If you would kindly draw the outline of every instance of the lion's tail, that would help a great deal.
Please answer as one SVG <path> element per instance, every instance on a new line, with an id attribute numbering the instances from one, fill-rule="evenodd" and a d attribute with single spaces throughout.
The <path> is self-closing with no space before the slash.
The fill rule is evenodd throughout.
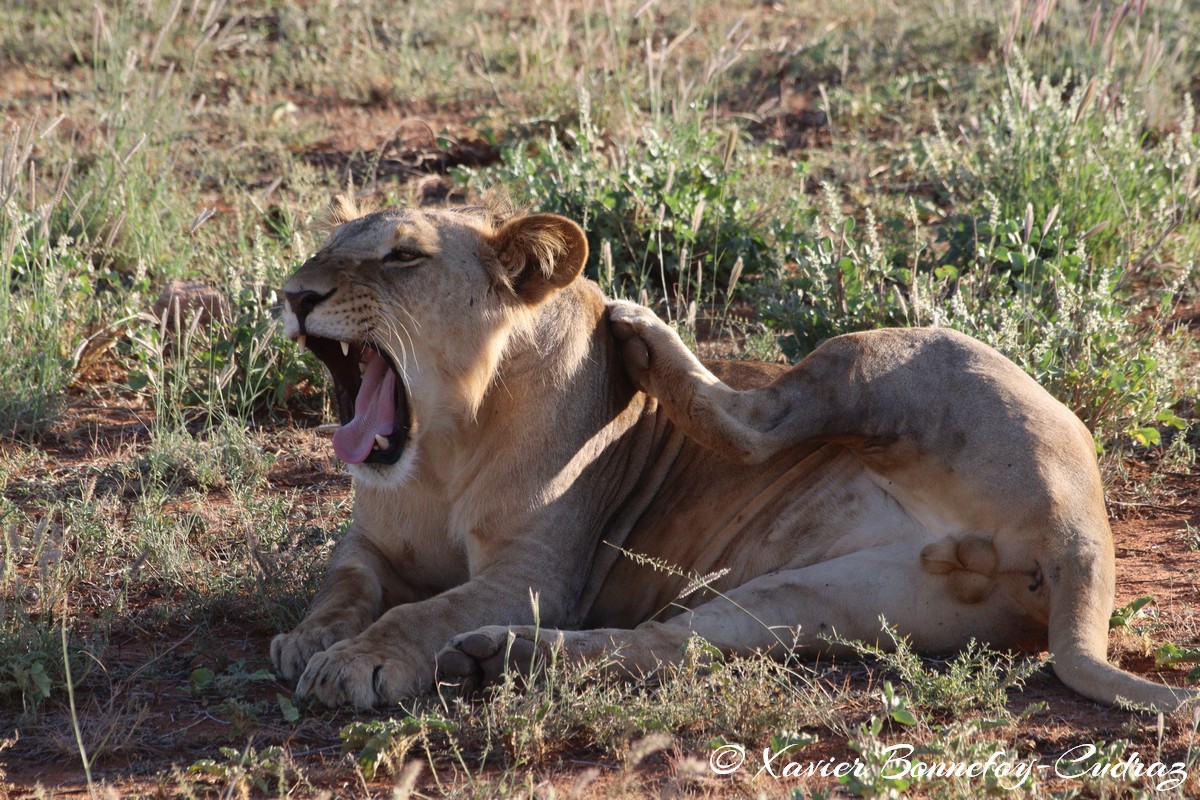
<path id="1" fill-rule="evenodd" d="M 1151 682 L 1115 667 L 1107 661 L 1108 630 L 1114 592 L 1111 582 L 1107 585 L 1102 576 L 1112 573 L 1100 567 L 1104 556 L 1088 545 L 1088 537 L 1080 535 L 1061 557 L 1057 570 L 1050 570 L 1049 646 L 1055 672 L 1068 687 L 1093 700 L 1110 705 L 1126 705 L 1170 713 L 1200 698 L 1200 693 Z"/>

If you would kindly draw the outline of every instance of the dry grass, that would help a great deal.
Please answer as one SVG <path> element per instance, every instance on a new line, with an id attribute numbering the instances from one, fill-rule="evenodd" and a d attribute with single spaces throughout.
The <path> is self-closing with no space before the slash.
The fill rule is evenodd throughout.
<path id="1" fill-rule="evenodd" d="M 1037 671 L 1020 691 L 997 689 L 1003 658 L 977 654 L 979 665 L 907 661 L 907 683 L 884 663 L 692 662 L 653 685 L 608 684 L 583 671 L 555 670 L 534 690 L 506 685 L 479 703 L 429 697 L 375 716 L 292 706 L 265 659 L 270 635 L 296 623 L 349 512 L 349 480 L 309 429 L 325 414 L 320 369 L 275 337 L 274 291 L 316 245 L 318 214 L 339 191 L 379 204 L 466 199 L 501 179 L 524 201 L 581 218 L 594 238 L 592 274 L 613 291 L 647 299 L 706 351 L 771 358 L 839 329 L 939 318 L 991 338 L 1090 417 L 1109 453 L 1124 603 L 1149 592 L 1159 600 L 1114 639 L 1114 657 L 1146 674 L 1164 643 L 1195 648 L 1200 501 L 1193 471 L 1198 370 L 1196 51 L 1185 38 L 1200 22 L 1191 3 L 962 2 L 684 3 L 583 0 L 500 3 L 139 2 L 31 4 L 0 0 L 0 729 L 0 795 L 320 796 L 502 796 L 784 795 L 845 789 L 867 796 L 977 797 L 984 784 L 952 780 L 902 787 L 869 770 L 859 781 L 751 779 L 763 747 L 794 745 L 804 760 L 878 759 L 884 745 L 905 741 L 965 759 L 1006 748 L 1047 762 L 1083 741 L 1196 767 L 1196 724 L 1094 708 Z M 149 315 L 170 280 L 203 281 L 228 301 L 230 312 L 212 324 Z M 1149 784 L 1110 777 L 1089 782 L 1047 777 L 1018 790 L 1035 798 L 1080 789 L 1098 797 L 1132 796 Z M 751 765 L 730 778 L 713 775 L 709 754 L 732 742 L 747 746 Z M 1199 792 L 1195 775 L 1163 797 Z M 945 704 L 921 704 L 932 684 Z"/>

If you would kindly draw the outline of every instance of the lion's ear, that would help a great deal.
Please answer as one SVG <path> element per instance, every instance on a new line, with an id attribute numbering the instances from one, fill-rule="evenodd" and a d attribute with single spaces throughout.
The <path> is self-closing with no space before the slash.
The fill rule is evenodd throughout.
<path id="1" fill-rule="evenodd" d="M 574 222 L 562 216 L 551 214 L 537 214 L 513 219 L 504 223 L 497 231 L 487 237 L 496 257 L 497 281 L 507 286 L 519 297 L 531 305 L 541 301 L 551 293 L 568 285 L 581 273 L 588 257 L 588 244 L 583 230 Z"/>
<path id="2" fill-rule="evenodd" d="M 332 199 L 328 207 L 319 212 L 313 222 L 313 229 L 320 233 L 328 234 L 338 226 L 363 216 L 374 209 L 368 204 L 361 204 L 354 195 L 337 194 Z"/>

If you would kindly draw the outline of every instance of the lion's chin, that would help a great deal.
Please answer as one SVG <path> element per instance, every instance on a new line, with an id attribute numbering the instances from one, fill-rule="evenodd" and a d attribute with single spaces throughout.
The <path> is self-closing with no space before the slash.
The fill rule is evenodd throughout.
<path id="1" fill-rule="evenodd" d="M 366 462 L 346 465 L 357 488 L 364 488 L 376 491 L 384 491 L 396 489 L 406 483 L 416 471 L 418 448 L 410 441 L 399 461 L 393 464 L 385 464 Z"/>

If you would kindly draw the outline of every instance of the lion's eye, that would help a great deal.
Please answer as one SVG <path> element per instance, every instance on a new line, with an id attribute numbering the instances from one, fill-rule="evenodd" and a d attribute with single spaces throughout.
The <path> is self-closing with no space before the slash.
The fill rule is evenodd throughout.
<path id="1" fill-rule="evenodd" d="M 382 260 L 383 263 L 412 264 L 426 257 L 425 254 L 418 251 L 406 248 L 395 248 L 386 254 Z"/>

